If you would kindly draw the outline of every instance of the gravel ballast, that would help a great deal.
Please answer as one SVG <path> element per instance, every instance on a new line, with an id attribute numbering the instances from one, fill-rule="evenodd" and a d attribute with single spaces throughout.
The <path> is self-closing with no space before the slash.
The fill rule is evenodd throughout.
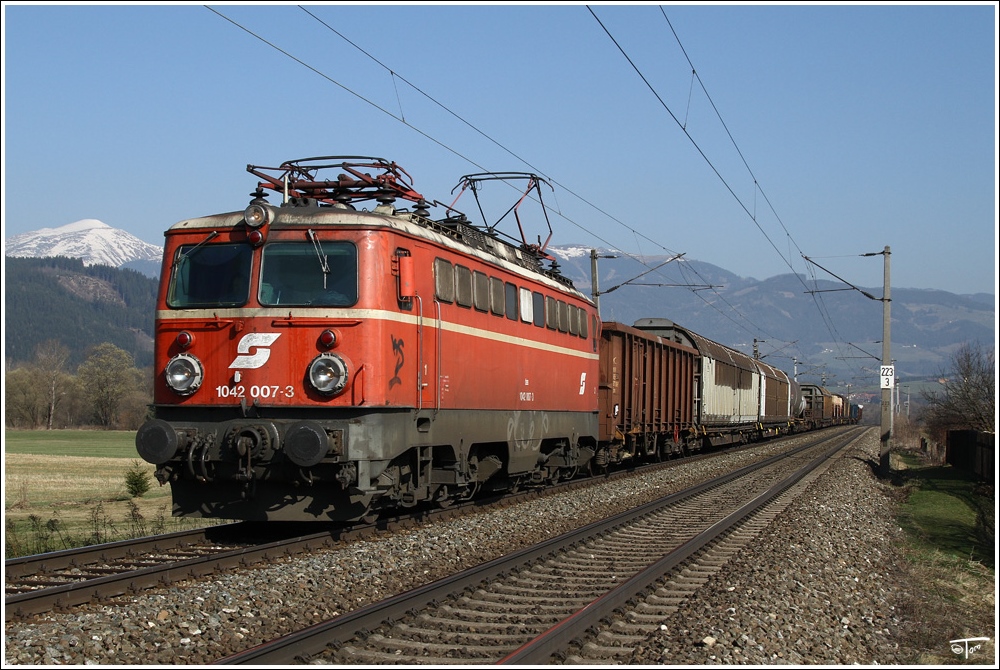
<path id="1" fill-rule="evenodd" d="M 865 665 L 904 664 L 913 660 L 913 651 L 902 648 L 900 633 L 904 624 L 896 605 L 906 598 L 906 576 L 897 568 L 903 533 L 894 520 L 894 507 L 874 478 L 871 467 L 878 462 L 878 444 L 871 430 L 862 444 L 856 445 L 704 586 L 674 613 L 635 655 L 634 664 L 784 664 Z M 949 640 L 941 640 L 944 649 Z"/>
<path id="2" fill-rule="evenodd" d="M 769 456 L 778 447 L 763 445 L 717 458 L 688 463 L 657 473 L 606 483 L 412 530 L 405 530 L 270 564 L 145 592 L 112 602 L 5 624 L 5 664 L 207 664 L 270 639 L 429 582 Z M 633 664 L 896 664 L 912 662 L 917 654 L 901 642 L 900 602 L 907 597 L 899 550 L 903 532 L 894 524 L 894 505 L 871 469 L 878 461 L 877 431 L 871 430 L 744 550 L 737 555 L 636 650 Z"/>

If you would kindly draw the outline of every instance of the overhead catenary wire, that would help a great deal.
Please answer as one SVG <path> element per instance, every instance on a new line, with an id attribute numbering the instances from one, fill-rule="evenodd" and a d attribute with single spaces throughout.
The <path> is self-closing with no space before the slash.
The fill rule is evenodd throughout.
<path id="1" fill-rule="evenodd" d="M 340 82 L 305 62 L 214 8 L 205 7 L 233 25 L 347 92 L 418 133 L 443 149 L 468 162 L 485 172 L 489 171 L 487 167 L 481 165 L 471 158 L 406 121 L 402 115 L 397 115 L 356 92 Z M 389 68 L 348 40 L 353 45 L 392 73 L 393 77 L 402 81 L 488 139 L 502 149 L 530 167 L 530 163 L 521 158 L 457 115 Z M 616 222 L 629 229 L 635 231 L 619 220 L 584 199 L 558 182 L 550 178 L 541 171 L 536 169 L 537 172 L 553 183 L 579 198 Z M 560 212 L 555 212 L 563 219 L 610 247 L 615 247 L 613 243 L 594 233 Z"/>
<path id="2" fill-rule="evenodd" d="M 635 235 L 640 236 L 668 253 L 674 253 L 597 206 L 565 185 L 552 178 L 546 172 L 512 150 L 458 114 L 361 47 L 309 10 L 300 6 L 300 9 L 391 74 L 393 81 L 400 80 L 438 107 L 497 147 L 551 182 L 615 222 L 629 230 Z M 611 247 L 616 245 L 584 227 L 562 213 L 556 212 L 563 219 Z M 644 265 L 645 262 L 630 255 Z"/>
<path id="3" fill-rule="evenodd" d="M 455 113 L 370 54 L 317 17 L 311 12 L 302 8 L 308 14 L 389 72 L 395 84 L 396 79 L 402 81 L 469 127 L 518 160 L 529 166 L 550 181 L 602 214 L 669 253 L 675 253 L 621 221 L 563 184 L 549 177 L 542 171 Z M 398 116 L 372 102 L 345 86 L 248 29 L 232 19 L 213 9 L 212 11 L 261 41 L 351 93 L 363 101 L 371 104 L 384 113 L 432 140 L 443 148 L 484 170 L 482 166 L 440 141 L 433 138 L 404 120 L 402 113 Z M 698 297 L 725 318 L 731 321 L 738 327 L 751 333 L 763 330 L 727 301 L 721 294 L 717 294 L 718 298 L 729 306 L 731 310 L 751 325 L 754 329 L 749 329 L 700 295 Z M 615 245 L 571 219 L 561 212 L 555 212 L 563 219 L 611 247 Z M 649 267 L 643 260 L 622 251 L 644 266 Z"/>
<path id="4" fill-rule="evenodd" d="M 304 67 L 404 125 L 451 153 L 485 171 L 487 170 L 474 160 L 442 141 L 435 138 L 406 120 L 396 85 L 397 81 L 401 81 L 476 132 L 519 161 L 528 166 L 540 174 L 545 175 L 544 171 L 534 167 L 531 163 L 488 135 L 473 124 L 467 121 L 394 70 L 380 61 L 307 9 L 300 8 L 307 14 L 315 20 L 323 25 L 390 73 L 400 110 L 398 115 L 391 112 L 383 107 L 354 91 L 345 85 L 264 38 L 213 8 L 207 7 L 217 15 Z M 790 267 L 801 283 L 801 278 L 760 225 L 753 213 L 749 211 L 715 167 L 710 159 L 701 149 L 693 138 L 666 105 L 634 64 L 633 66 L 661 102 L 667 111 L 717 175 L 740 205 L 786 264 Z M 709 301 L 702 295 L 692 289 L 692 293 L 696 295 L 708 305 L 740 328 L 746 330 L 751 333 L 755 332 L 767 334 L 761 327 L 742 313 L 713 288 L 716 297 L 728 306 L 732 312 L 751 325 L 754 330 L 747 329 L 745 325 L 737 321 L 714 303 Z M 670 253 L 674 253 L 662 245 L 636 230 L 599 207 L 563 184 L 546 175 L 547 179 L 605 216 L 629 230 L 636 236 L 640 236 L 661 249 Z M 610 247 L 615 249 L 615 245 L 604 239 L 599 235 L 587 229 L 561 212 L 555 213 L 566 221 L 594 237 Z M 693 77 L 697 79 L 702 90 L 708 96 L 707 88 L 688 58 L 691 65 Z M 700 277 L 696 269 L 687 264 L 681 264 L 680 271 L 683 276 L 689 271 Z M 824 310 L 820 308 L 821 316 L 833 336 L 833 325 L 828 319 L 828 315 L 823 314 Z M 783 222 L 779 220 L 782 227 L 792 244 L 795 244 Z M 620 252 L 626 255 L 649 267 L 643 260 L 625 252 Z M 771 208 L 773 213 L 774 209 L 766 195 L 761 189 L 761 195 Z M 723 121 L 726 131 L 735 147 L 735 141 Z M 741 151 L 740 156 L 748 170 L 753 175 Z M 712 106 L 721 119 L 721 115 L 712 101 Z M 755 189 L 759 189 L 759 184 L 754 176 Z M 768 335 L 773 339 L 781 339 L 772 335 Z M 623 54 L 628 58 L 623 49 L 619 46 Z M 671 30 L 676 34 L 671 24 Z M 834 337 L 835 342 L 840 338 Z M 688 54 L 684 51 L 686 59 Z M 588 8 L 593 16 L 593 11 Z M 703 283 L 708 283 L 702 278 Z M 608 33 L 608 37 L 614 38 Z"/>
<path id="5" fill-rule="evenodd" d="M 397 79 L 403 82 L 442 109 L 516 159 L 522 162 L 567 192 L 610 219 L 672 255 L 676 253 L 629 226 L 563 184 L 552 178 L 523 158 L 456 113 L 359 46 L 308 10 L 300 8 L 307 14 L 388 72 L 395 83 Z M 680 271 L 683 278 L 691 271 L 702 280 L 702 285 L 689 281 L 689 289 L 710 308 L 742 330 L 750 334 L 766 332 L 760 325 L 754 322 L 733 305 L 692 267 L 686 264 Z M 213 10 L 231 23 L 296 61 L 305 64 L 301 60 L 265 40 L 233 20 Z M 555 212 L 558 216 L 614 249 L 614 244 L 576 222 L 561 212 Z M 698 293 L 705 285 L 709 286 L 718 300 L 728 306 L 731 313 L 725 311 L 702 295 Z M 421 133 L 425 138 L 430 136 L 403 120 L 402 113 L 398 116 L 374 104 L 377 109 Z M 369 101 L 310 65 L 305 65 L 311 70 L 320 74 L 365 102 Z M 479 165 L 443 142 L 435 139 L 435 143 L 483 170 Z M 648 264 L 643 260 L 625 252 L 621 252 L 648 268 Z M 734 313 L 750 327 L 732 317 Z M 768 335 L 773 339 L 778 339 L 776 335 Z"/>
<path id="6" fill-rule="evenodd" d="M 365 50 L 307 9 L 301 8 L 304 12 L 390 73 L 395 84 L 397 78 L 468 127 L 510 155 L 581 201 L 631 231 L 636 238 L 640 236 L 668 253 L 675 253 L 616 218 L 565 185 L 550 177 L 543 171 L 450 109 Z M 701 296 L 697 296 L 709 306 L 740 328 L 752 334 L 753 332 Z M 615 246 L 571 219 L 561 212 L 556 212 L 560 217 L 610 246 Z M 743 314 L 720 294 L 716 292 L 717 297 L 726 304 L 737 314 L 753 326 L 759 333 L 763 330 Z M 648 268 L 645 260 L 628 255 Z M 704 288 L 704 284 L 693 287 L 698 290 Z M 697 271 L 692 268 L 688 268 L 697 275 Z M 709 288 L 715 288 L 708 284 Z"/>
<path id="7" fill-rule="evenodd" d="M 821 298 L 817 297 L 815 288 L 811 290 L 805 283 L 760 224 L 755 213 L 750 211 L 702 149 L 687 129 L 686 124 L 681 122 L 621 45 L 592 9 L 588 5 L 587 9 L 663 107 L 745 212 L 768 242 L 804 287 L 812 299 L 835 344 L 839 345 L 841 338 Z M 784 231 L 789 242 L 793 244 L 804 259 L 805 255 L 794 240 L 764 191 L 724 120 L 685 49 L 664 10 L 660 6 L 660 10 L 691 69 L 692 75 L 699 83 L 731 142 L 753 181 L 755 194 L 760 193 Z"/>
<path id="8" fill-rule="evenodd" d="M 703 82 L 667 15 L 662 6 L 659 8 L 692 71 L 692 77 L 696 79 L 740 158 L 752 179 L 754 184 L 755 204 L 754 213 L 752 217 L 756 224 L 756 194 L 759 192 L 784 232 L 789 243 L 793 245 L 803 259 L 809 260 L 794 239 L 763 189 L 735 139 Z M 807 292 L 812 298 L 835 343 L 839 345 L 841 337 L 835 326 L 827 308 L 821 297 L 817 298 L 816 281 L 815 275 L 810 271 L 813 278 L 814 287 L 811 291 L 806 285 Z M 779 254 L 791 269 L 791 264 L 778 250 Z M 793 269 L 793 273 L 798 279 L 798 274 Z M 777 246 L 772 243 L 773 247 L 777 250 Z M 761 232 L 767 237 L 762 228 Z"/>

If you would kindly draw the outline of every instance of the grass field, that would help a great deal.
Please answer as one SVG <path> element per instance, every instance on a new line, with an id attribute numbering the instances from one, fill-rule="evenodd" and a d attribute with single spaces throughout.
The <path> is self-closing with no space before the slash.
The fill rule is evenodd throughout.
<path id="1" fill-rule="evenodd" d="M 4 450 L 5 454 L 107 458 L 120 459 L 138 459 L 135 444 L 135 431 L 73 430 L 8 430 L 4 430 Z"/>
<path id="2" fill-rule="evenodd" d="M 899 458 L 897 470 L 906 495 L 898 510 L 898 518 L 909 539 L 906 553 L 909 573 L 919 588 L 921 635 L 931 639 L 978 637 L 995 628 L 995 564 L 996 554 L 995 531 L 995 500 L 991 489 L 976 481 L 974 476 L 951 467 L 925 462 L 916 454 L 904 454 Z M 960 663 L 953 654 L 935 651 L 926 653 L 920 665 L 950 665 Z M 986 661 L 989 666 L 995 658 L 995 640 L 990 640 L 977 662 Z"/>
<path id="3" fill-rule="evenodd" d="M 160 487 L 153 477 L 154 467 L 138 458 L 134 444 L 135 431 L 88 431 L 82 430 L 26 431 L 4 430 L 4 465 L 5 557 L 34 554 L 98 542 L 104 542 L 207 525 L 213 521 L 172 519 L 169 487 Z M 133 466 L 148 474 L 150 488 L 141 498 L 130 498 L 126 486 L 126 472 Z"/>

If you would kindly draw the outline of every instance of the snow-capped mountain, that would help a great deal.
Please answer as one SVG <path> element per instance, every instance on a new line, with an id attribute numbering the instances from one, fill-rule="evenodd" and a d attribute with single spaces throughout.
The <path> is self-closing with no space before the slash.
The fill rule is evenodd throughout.
<path id="1" fill-rule="evenodd" d="M 57 228 L 45 228 L 13 236 L 3 242 L 5 256 L 18 257 L 43 257 L 62 256 L 82 259 L 86 266 L 99 264 L 115 267 L 146 261 L 159 262 L 163 252 L 162 247 L 145 242 L 125 231 L 114 228 L 96 219 L 85 219 Z"/>

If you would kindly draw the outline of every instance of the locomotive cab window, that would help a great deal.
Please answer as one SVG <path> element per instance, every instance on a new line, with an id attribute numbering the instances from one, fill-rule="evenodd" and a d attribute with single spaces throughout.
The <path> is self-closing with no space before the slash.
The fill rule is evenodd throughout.
<path id="1" fill-rule="evenodd" d="M 173 264 L 167 301 L 169 307 L 180 308 L 231 306 L 244 305 L 248 300 L 253 249 L 248 244 L 196 244 L 180 246 Z"/>
<path id="2" fill-rule="evenodd" d="M 311 242 L 278 242 L 267 245 L 263 249 L 259 300 L 262 305 L 287 305 L 333 307 L 346 307 L 356 304 L 358 297 L 358 267 L 356 246 L 352 243 L 327 241 L 315 245 Z"/>

